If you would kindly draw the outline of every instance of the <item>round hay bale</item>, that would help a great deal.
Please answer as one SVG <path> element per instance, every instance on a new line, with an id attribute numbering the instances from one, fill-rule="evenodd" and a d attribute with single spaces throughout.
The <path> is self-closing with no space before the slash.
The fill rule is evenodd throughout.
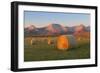
<path id="1" fill-rule="evenodd" d="M 50 37 L 49 36 L 47 40 L 49 41 L 47 41 L 48 45 L 51 45 L 52 42 Z"/>
<path id="2" fill-rule="evenodd" d="M 74 36 L 72 35 L 62 35 L 58 37 L 57 42 L 57 48 L 61 50 L 67 50 L 71 48 L 76 46 L 76 40 Z"/>
<path id="3" fill-rule="evenodd" d="M 32 46 L 34 43 L 35 45 L 36 40 L 35 42 L 35 38 L 32 38 L 30 42 Z"/>

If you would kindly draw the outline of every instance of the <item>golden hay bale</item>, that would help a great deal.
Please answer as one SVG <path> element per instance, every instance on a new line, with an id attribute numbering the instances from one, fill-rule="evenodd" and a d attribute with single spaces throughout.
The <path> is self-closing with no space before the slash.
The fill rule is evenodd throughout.
<path id="1" fill-rule="evenodd" d="M 52 44 L 50 43 L 52 42 L 50 37 L 48 37 L 47 40 L 48 45 Z"/>
<path id="2" fill-rule="evenodd" d="M 25 37 L 24 42 L 27 43 L 31 44 L 31 42 L 30 42 L 32 39 L 32 37 Z"/>
<path id="3" fill-rule="evenodd" d="M 35 41 L 35 38 L 32 38 L 30 42 L 31 44 L 32 46 Z"/>
<path id="4" fill-rule="evenodd" d="M 64 35 L 62 35 L 58 37 L 57 40 L 57 48 L 61 50 L 66 50 L 75 46 L 76 46 L 76 41 L 75 37 L 71 35 L 66 35 L 68 36 Z"/>

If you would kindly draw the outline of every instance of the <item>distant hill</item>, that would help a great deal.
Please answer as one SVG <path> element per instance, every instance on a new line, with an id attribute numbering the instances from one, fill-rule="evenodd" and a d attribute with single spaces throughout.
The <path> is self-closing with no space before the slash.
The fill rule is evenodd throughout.
<path id="1" fill-rule="evenodd" d="M 77 26 L 75 26 L 75 32 L 78 32 L 85 31 L 86 27 L 82 24 L 81 24 Z"/>
<path id="2" fill-rule="evenodd" d="M 59 34 L 67 32 L 67 29 L 63 26 L 59 24 L 51 24 L 49 25 L 44 29 L 48 31 L 48 34 Z"/>
<path id="3" fill-rule="evenodd" d="M 37 28 L 33 25 L 31 25 L 25 26 L 24 31 L 24 35 L 27 36 L 34 36 L 39 35 L 37 36 L 42 35 L 55 35 L 64 34 L 68 34 L 79 33 L 83 31 L 90 32 L 90 26 L 87 26 L 87 27 L 82 24 L 76 26 L 70 27 L 65 26 L 65 27 L 60 24 L 56 24 L 52 23 L 54 24 L 50 24 L 46 26 L 41 28 Z"/>
<path id="4" fill-rule="evenodd" d="M 38 30 L 37 29 L 34 25 L 28 25 L 23 28 L 26 29 L 28 31 Z"/>

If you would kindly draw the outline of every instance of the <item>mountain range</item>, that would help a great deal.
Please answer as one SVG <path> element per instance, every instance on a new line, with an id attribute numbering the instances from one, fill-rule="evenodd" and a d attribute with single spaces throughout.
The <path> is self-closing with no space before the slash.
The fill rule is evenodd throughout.
<path id="1" fill-rule="evenodd" d="M 52 23 L 54 24 L 50 24 L 44 27 L 38 28 L 33 25 L 29 25 L 26 27 L 24 27 L 24 35 L 27 36 L 37 36 L 42 35 L 40 36 L 47 35 L 53 35 L 66 34 L 72 34 L 77 32 L 81 33 L 83 31 L 90 32 L 90 26 L 85 26 L 82 24 L 76 26 L 68 27 L 63 26 L 60 24 L 56 24 Z"/>

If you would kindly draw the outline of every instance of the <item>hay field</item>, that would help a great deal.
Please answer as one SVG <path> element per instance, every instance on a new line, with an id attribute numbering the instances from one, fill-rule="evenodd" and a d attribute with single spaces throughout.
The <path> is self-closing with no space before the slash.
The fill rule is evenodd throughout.
<path id="1" fill-rule="evenodd" d="M 31 41 L 32 37 L 25 37 L 24 42 L 24 60 L 25 62 L 34 61 L 40 61 L 55 60 L 63 60 L 78 59 L 85 59 L 90 58 L 90 40 L 88 39 L 82 38 L 84 39 L 77 40 L 77 44 L 78 43 L 76 47 L 70 48 L 72 49 L 62 51 L 57 49 L 56 45 L 56 37 L 51 37 L 54 41 L 55 39 L 55 42 L 54 43 L 49 45 L 46 41 L 42 41 L 38 39 L 39 40 L 35 41 L 33 45 L 30 44 L 30 39 Z M 33 38 L 37 39 L 37 37 L 33 37 Z M 43 37 L 39 37 L 40 39 Z"/>

